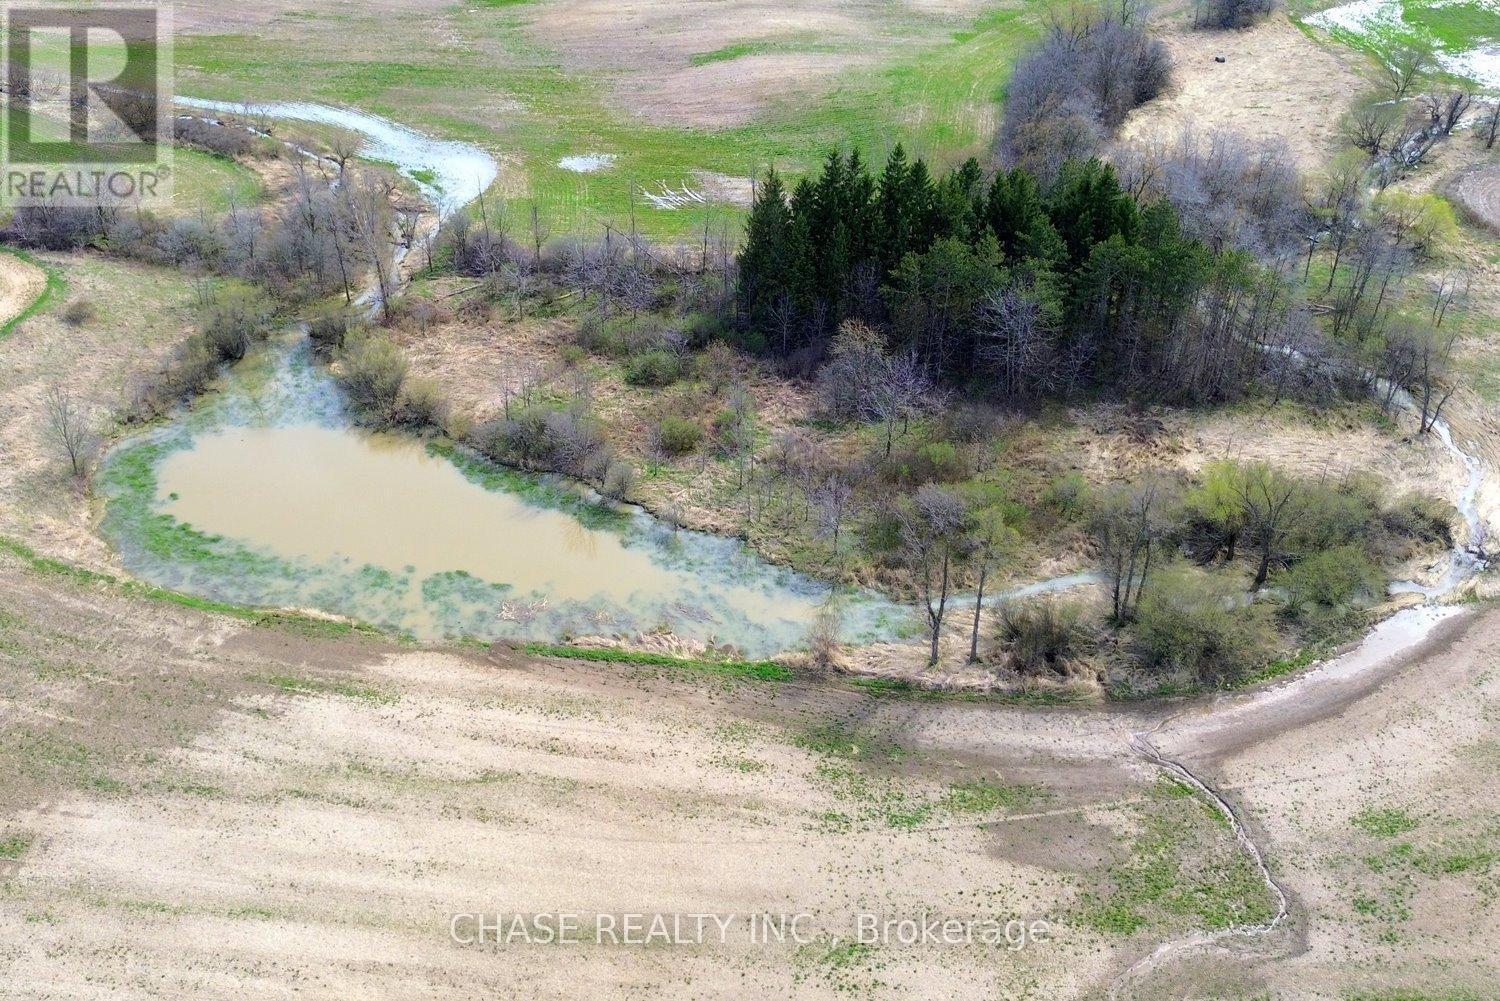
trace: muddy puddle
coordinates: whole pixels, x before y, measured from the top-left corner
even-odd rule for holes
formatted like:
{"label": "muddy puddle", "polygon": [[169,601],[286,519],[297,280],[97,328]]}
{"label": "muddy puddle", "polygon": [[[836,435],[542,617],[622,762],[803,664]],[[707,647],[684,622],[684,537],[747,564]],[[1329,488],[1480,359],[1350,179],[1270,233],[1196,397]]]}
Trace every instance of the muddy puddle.
{"label": "muddy puddle", "polygon": [[[210,599],[260,606],[310,608],[357,618],[426,639],[448,638],[558,640],[587,636],[634,637],[660,629],[760,656],[799,647],[830,590],[826,584],[762,562],[737,540],[668,528],[638,509],[605,502],[574,484],[521,474],[442,445],[350,427],[337,388],[311,357],[305,341],[292,339],[268,347],[225,374],[217,391],[171,424],[124,443],[110,454],[101,481],[106,504],[102,527],[135,576]],[[911,612],[872,593],[844,597],[846,638],[856,643],[895,637],[911,631]]]}

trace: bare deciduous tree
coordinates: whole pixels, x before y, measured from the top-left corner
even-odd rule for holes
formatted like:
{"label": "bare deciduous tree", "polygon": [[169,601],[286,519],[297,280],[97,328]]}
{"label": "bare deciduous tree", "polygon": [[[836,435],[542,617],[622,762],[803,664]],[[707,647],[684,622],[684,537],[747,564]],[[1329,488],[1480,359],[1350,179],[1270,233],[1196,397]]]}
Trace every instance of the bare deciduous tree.
{"label": "bare deciduous tree", "polygon": [[91,470],[98,443],[89,419],[74,397],[59,386],[51,386],[44,393],[42,418],[44,435],[51,445],[66,459],[75,480],[82,482],[86,480]]}
{"label": "bare deciduous tree", "polygon": [[1259,551],[1256,574],[1252,583],[1252,590],[1262,587],[1268,579],[1273,559],[1290,530],[1305,512],[1300,502],[1300,487],[1294,479],[1265,463],[1253,463],[1245,466],[1235,488],[1240,500],[1247,532],[1255,541]]}
{"label": "bare deciduous tree", "polygon": [[899,509],[903,561],[916,577],[923,597],[930,640],[929,666],[938,663],[941,631],[950,599],[955,570],[967,553],[966,524],[967,512],[961,499],[949,490],[929,484],[920,487],[914,497]]}
{"label": "bare deciduous tree", "polygon": [[1430,45],[1415,43],[1404,43],[1390,49],[1381,65],[1382,80],[1391,100],[1398,102],[1405,100],[1430,73],[1435,65],[1434,51]]}
{"label": "bare deciduous tree", "polygon": [[1137,486],[1119,488],[1106,497],[1091,521],[1090,530],[1111,588],[1113,618],[1118,622],[1126,622],[1133,618],[1151,572],[1159,560],[1159,549],[1168,526],[1169,494],[1159,483],[1149,482]]}

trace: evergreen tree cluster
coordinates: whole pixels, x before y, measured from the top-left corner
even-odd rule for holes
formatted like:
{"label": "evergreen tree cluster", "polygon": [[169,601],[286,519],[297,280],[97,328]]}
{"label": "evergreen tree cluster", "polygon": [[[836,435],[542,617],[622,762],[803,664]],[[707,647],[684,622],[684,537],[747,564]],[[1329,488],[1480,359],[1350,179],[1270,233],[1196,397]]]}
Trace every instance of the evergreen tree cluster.
{"label": "evergreen tree cluster", "polygon": [[975,159],[937,178],[922,160],[910,161],[899,145],[876,176],[858,154],[830,153],[819,175],[801,179],[791,191],[773,170],[758,188],[739,262],[738,294],[741,313],[766,351],[781,358],[817,360],[842,321],[856,318],[883,331],[892,352],[910,352],[930,378],[951,380],[998,398],[1033,398],[1111,384],[1158,396],[1204,400],[1237,396],[1262,363],[1252,335],[1274,319],[1286,320],[1292,304],[1287,286],[1240,251],[1214,251],[1182,234],[1174,208],[1161,199],[1145,205],[1123,188],[1111,166],[1096,159],[1068,162],[1048,189],[1019,167],[987,178]]}

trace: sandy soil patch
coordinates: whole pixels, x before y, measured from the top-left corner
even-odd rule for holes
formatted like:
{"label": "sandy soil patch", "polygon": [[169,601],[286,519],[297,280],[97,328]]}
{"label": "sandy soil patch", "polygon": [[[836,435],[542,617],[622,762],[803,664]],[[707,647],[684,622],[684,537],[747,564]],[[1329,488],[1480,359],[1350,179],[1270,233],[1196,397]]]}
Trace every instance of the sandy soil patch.
{"label": "sandy soil patch", "polygon": [[[279,21],[295,23],[301,18],[335,16],[349,13],[351,6],[346,0],[314,0],[307,2],[290,3],[285,0],[249,0],[229,6],[213,3],[208,0],[181,0],[173,6],[173,28],[177,32],[199,34],[219,34],[240,32],[268,25]],[[415,13],[436,13],[452,7],[446,0],[362,0],[357,6],[360,14],[367,16],[388,15],[397,16]]]}
{"label": "sandy soil patch", "polygon": [[[1124,140],[1164,134],[1171,138],[1186,126],[1202,131],[1225,129],[1256,139],[1278,140],[1304,169],[1313,169],[1340,147],[1336,133],[1337,119],[1366,86],[1352,66],[1357,56],[1347,53],[1338,55],[1312,41],[1280,13],[1246,31],[1202,31],[1178,20],[1157,27],[1174,60],[1175,85],[1172,92],[1135,112],[1120,133]],[[1226,63],[1214,62],[1217,55],[1225,55]]]}
{"label": "sandy soil patch", "polygon": [[11,254],[0,254],[0,325],[7,323],[33,303],[42,293],[46,285],[46,274],[41,268]]}
{"label": "sandy soil patch", "polygon": [[[131,602],[19,575],[0,557],[0,581],[14,598],[0,629],[0,709],[13,736],[0,751],[0,835],[25,845],[0,875],[0,978],[17,996],[279,995],[295,986],[318,995],[556,997],[585,985],[599,996],[951,997],[967,991],[1006,997],[1044,983],[1058,996],[1080,996],[1150,941],[1102,935],[1075,922],[1075,905],[1127,839],[1150,778],[1110,754],[1119,733],[1063,713],[1041,713],[997,729],[991,707],[962,705],[914,714],[910,704],[820,687],[744,685],[512,657],[399,651],[361,641],[316,640]],[[727,946],[463,948],[448,937],[453,912],[809,912],[816,941],[760,947],[732,935]],[[1021,952],[965,947],[847,949],[834,941],[862,912],[1051,915],[1067,933]],[[958,783],[1005,783],[1037,789],[1035,803],[953,814],[937,806]],[[110,658],[77,654],[71,635],[109,644]]]}
{"label": "sandy soil patch", "polygon": [[[550,997],[585,986],[598,996],[809,997],[1098,996],[1115,975],[1181,927],[1132,937],[1098,933],[1076,919],[1098,881],[1140,834],[1153,778],[1127,751],[1131,731],[1166,729],[1161,742],[1224,782],[1296,898],[1293,927],[1251,954],[1215,952],[1169,965],[1127,997],[1233,996],[1258,983],[1301,996],[1338,998],[1352,977],[1370,987],[1433,985],[1482,993],[1494,943],[1489,862],[1469,861],[1494,834],[1496,675],[1486,667],[1500,655],[1500,615],[1469,616],[1440,646],[1376,677],[1381,687],[1319,683],[1310,689],[1324,719],[1245,727],[1210,702],[1197,707],[1197,744],[1171,744],[1176,725],[1158,709],[1099,712],[879,698],[835,686],[741,684],[616,666],[533,661],[513,655],[401,650],[359,639],[332,640],[264,629],[19,571],[0,556],[7,605],[0,627],[0,712],[9,738],[0,748],[0,884],[0,977],[17,996],[318,995]],[[808,911],[821,937],[808,946],[619,947],[461,947],[448,937],[453,912],[555,912]],[[1059,935],[1018,953],[948,947],[847,949],[832,938],[862,911],[1056,916]],[[1417,869],[1409,891],[1364,860],[1392,847],[1371,829],[1371,806],[1416,818],[1406,837],[1442,874]],[[977,815],[913,811],[977,780],[1045,789],[1042,799]],[[1206,813],[1180,861],[1206,849],[1221,864],[1234,854]]]}

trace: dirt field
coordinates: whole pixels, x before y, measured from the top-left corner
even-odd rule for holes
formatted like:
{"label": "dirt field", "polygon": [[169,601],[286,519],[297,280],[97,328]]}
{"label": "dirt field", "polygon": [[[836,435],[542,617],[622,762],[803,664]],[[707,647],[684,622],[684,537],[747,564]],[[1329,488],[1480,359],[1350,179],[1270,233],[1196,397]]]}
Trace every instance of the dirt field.
{"label": "dirt field", "polygon": [[1279,997],[1489,997],[1500,982],[1495,956],[1500,934],[1500,790],[1495,780],[1500,748],[1495,738],[1500,699],[1500,676],[1492,669],[1500,650],[1500,617],[1491,610],[1440,635],[1412,664],[1377,685],[1348,682],[1339,697],[1352,703],[1333,713],[1319,699],[1223,729],[1185,722],[1179,748],[1194,755],[1248,815],[1274,852],[1274,867],[1294,898],[1294,919],[1285,942],[1274,954],[1233,959],[1222,956],[1194,958],[1158,980],[1163,997],[1213,985],[1227,996],[1249,996],[1253,986]]}
{"label": "dirt field", "polygon": [[[1156,26],[1173,57],[1175,84],[1171,93],[1137,110],[1120,132],[1123,140],[1162,135],[1171,138],[1187,125],[1201,132],[1224,128],[1252,138],[1279,139],[1303,170],[1314,170],[1340,147],[1336,131],[1338,117],[1366,86],[1354,69],[1360,57],[1347,51],[1330,52],[1298,29],[1280,13],[1245,31],[1207,31],[1190,28],[1182,15]],[[1220,54],[1226,58],[1224,64],[1214,61]]]}
{"label": "dirt field", "polygon": [[[1224,908],[1263,907],[1247,862],[1206,810],[1163,785],[1127,750],[1130,732],[1143,728],[1205,775],[1220,776],[1294,896],[1294,923],[1250,953],[1188,954],[1121,985],[1122,997],[1252,996],[1256,984],[1281,984],[1289,996],[1338,998],[1349,983],[1475,989],[1492,982],[1495,674],[1482,666],[1500,655],[1500,617],[1491,611],[1453,627],[1463,640],[1365,684],[1312,683],[1298,714],[1268,724],[1229,706],[1183,717],[898,699],[803,683],[771,684],[522,659],[508,653],[427,652],[250,626],[28,571],[0,555],[7,609],[0,621],[0,774],[0,994],[10,997],[363,996],[553,997],[584,985],[599,997],[817,997],[1093,997],[1132,963]],[[453,913],[601,914],[809,912],[806,944],[751,944],[745,932],[701,946],[462,945],[449,938]],[[1052,938],[1021,948],[851,945],[856,914],[1014,917],[1049,920]],[[1408,841],[1420,852],[1398,882],[1363,857]],[[1147,924],[1127,935],[1101,916],[1138,907]],[[1167,909],[1138,902],[1139,880],[1168,886]],[[1167,846],[1153,819],[1172,818]],[[1405,841],[1369,833],[1397,825]]]}

